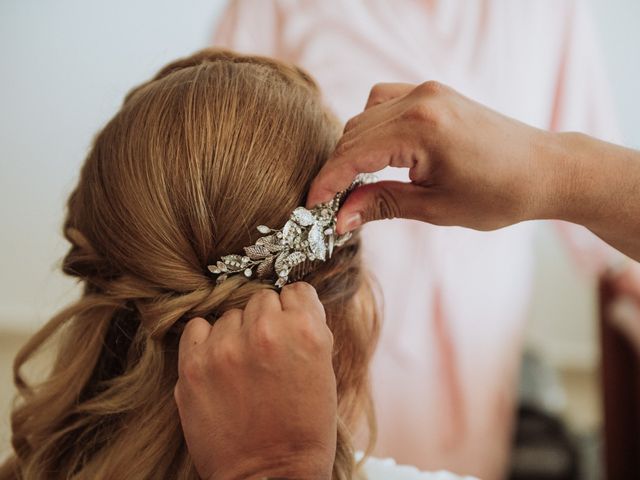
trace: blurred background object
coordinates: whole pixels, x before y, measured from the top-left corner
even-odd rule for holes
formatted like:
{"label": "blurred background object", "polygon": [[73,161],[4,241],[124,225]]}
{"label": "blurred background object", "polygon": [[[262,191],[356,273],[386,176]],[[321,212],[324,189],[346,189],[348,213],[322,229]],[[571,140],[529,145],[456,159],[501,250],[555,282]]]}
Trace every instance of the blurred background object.
{"label": "blurred background object", "polygon": [[[601,351],[601,379],[603,407],[603,427],[602,432],[604,444],[603,460],[604,464],[603,469],[608,479],[640,478],[640,350],[638,314],[640,303],[637,298],[621,297],[620,292],[627,293],[624,283],[614,276],[604,276],[599,286],[600,300],[600,323],[599,327]],[[633,326],[631,330],[627,327],[631,321]],[[620,324],[627,322],[625,328]]]}
{"label": "blurred background object", "polygon": [[[0,47],[3,59],[0,98],[0,187],[1,223],[0,258],[0,451],[9,446],[9,413],[12,394],[11,361],[22,342],[57,309],[76,295],[75,286],[59,272],[59,262],[68,247],[60,234],[64,204],[94,134],[114,112],[128,90],[154,73],[162,64],[210,43],[214,24],[225,2],[218,0],[108,2],[6,0],[0,3]],[[578,462],[578,478],[599,478],[598,458],[602,427],[598,372],[599,356],[596,283],[581,276],[550,229],[542,228],[537,236],[534,298],[526,339],[527,351],[542,363],[553,380],[538,387],[556,399],[551,415],[562,420],[560,427],[552,422],[544,425],[574,439],[565,459]],[[640,115],[640,61],[635,47],[640,44],[640,3],[633,0],[590,0],[596,22],[625,144],[640,149],[640,131],[637,127]],[[529,426],[543,417],[536,412],[520,410]],[[525,389],[539,381],[535,373],[530,381],[523,376]]]}

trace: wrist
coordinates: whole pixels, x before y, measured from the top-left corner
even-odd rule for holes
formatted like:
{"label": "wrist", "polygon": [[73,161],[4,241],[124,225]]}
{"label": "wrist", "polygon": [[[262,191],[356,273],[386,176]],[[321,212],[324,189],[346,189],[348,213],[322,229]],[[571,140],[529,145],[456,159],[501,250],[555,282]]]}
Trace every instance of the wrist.
{"label": "wrist", "polygon": [[555,219],[581,223],[584,209],[584,201],[581,197],[584,192],[584,181],[590,177],[589,166],[584,163],[582,152],[585,142],[589,138],[584,135],[570,132],[543,132],[540,148],[536,150],[532,167],[533,171],[534,185],[530,203],[532,207],[529,213],[529,219]]}

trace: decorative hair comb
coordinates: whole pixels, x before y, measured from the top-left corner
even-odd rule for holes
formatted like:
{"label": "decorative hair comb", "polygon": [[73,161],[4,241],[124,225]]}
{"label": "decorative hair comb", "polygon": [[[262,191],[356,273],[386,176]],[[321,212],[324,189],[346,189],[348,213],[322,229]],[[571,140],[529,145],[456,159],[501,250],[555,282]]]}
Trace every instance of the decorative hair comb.
{"label": "decorative hair comb", "polygon": [[241,273],[248,277],[254,276],[254,269],[257,278],[264,279],[276,277],[275,285],[280,288],[289,282],[292,269],[306,261],[325,261],[331,257],[335,248],[343,246],[351,237],[351,232],[341,235],[336,234],[336,217],[338,210],[349,193],[358,186],[376,181],[375,175],[361,173],[354,181],[349,188],[335,195],[333,199],[325,203],[320,204],[312,209],[307,209],[301,206],[295,209],[284,226],[277,230],[260,224],[256,229],[265,236],[258,238],[254,245],[244,247],[245,255],[232,254],[223,256],[213,265],[208,266],[209,271],[217,275],[216,284],[221,283],[231,275]]}

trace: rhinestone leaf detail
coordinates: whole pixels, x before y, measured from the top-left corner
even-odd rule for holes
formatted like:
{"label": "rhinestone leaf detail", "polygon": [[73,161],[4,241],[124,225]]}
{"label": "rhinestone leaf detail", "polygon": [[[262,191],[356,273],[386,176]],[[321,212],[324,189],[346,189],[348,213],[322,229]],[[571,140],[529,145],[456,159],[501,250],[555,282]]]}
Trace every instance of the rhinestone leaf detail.
{"label": "rhinestone leaf detail", "polygon": [[270,250],[264,245],[252,245],[244,248],[246,255],[252,260],[259,260],[264,258],[270,255]]}
{"label": "rhinestone leaf detail", "polygon": [[287,284],[291,270],[305,261],[328,260],[332,256],[334,249],[343,246],[351,237],[351,233],[336,235],[336,214],[343,200],[350,191],[361,185],[375,181],[375,177],[369,174],[359,175],[348,189],[339,193],[331,200],[310,209],[300,206],[295,209],[286,223],[280,230],[273,229],[265,225],[259,225],[256,230],[264,236],[257,239],[254,245],[244,247],[244,255],[232,254],[223,256],[214,264],[208,266],[208,271],[217,276],[216,283],[220,284],[231,275],[240,274],[248,279],[255,278],[262,280],[275,277],[275,285],[279,288]]}
{"label": "rhinestone leaf detail", "polygon": [[284,247],[277,238],[275,235],[270,235],[266,237],[262,237],[257,240],[256,245],[264,245],[271,253],[275,253],[280,251],[284,249]]}
{"label": "rhinestone leaf detail", "polygon": [[324,261],[326,256],[326,248],[324,240],[324,235],[321,228],[318,224],[314,224],[309,232],[308,239],[310,248],[316,258],[320,260]]}
{"label": "rhinestone leaf detail", "polygon": [[257,266],[256,271],[258,278],[266,278],[269,276],[273,275],[274,269],[274,256],[269,256]]}
{"label": "rhinestone leaf detail", "polygon": [[292,215],[294,220],[301,226],[309,226],[315,223],[315,219],[313,215],[310,211],[303,207],[299,207],[294,210]]}

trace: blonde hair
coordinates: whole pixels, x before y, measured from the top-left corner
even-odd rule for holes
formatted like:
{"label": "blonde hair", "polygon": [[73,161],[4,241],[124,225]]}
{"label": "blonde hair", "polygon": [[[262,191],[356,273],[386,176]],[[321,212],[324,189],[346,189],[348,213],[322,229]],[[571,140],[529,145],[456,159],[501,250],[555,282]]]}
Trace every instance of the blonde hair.
{"label": "blonde hair", "polygon": [[[177,349],[181,324],[197,315],[213,322],[224,310],[244,306],[253,292],[273,285],[236,276],[217,286],[205,267],[224,254],[239,252],[258,238],[257,224],[281,226],[293,209],[304,202],[310,182],[328,157],[339,136],[338,124],[323,107],[316,84],[303,70],[266,58],[208,49],[167,65],[151,80],[131,90],[117,114],[98,135],[82,169],[78,185],[69,198],[64,234],[72,245],[64,260],[63,271],[83,282],[84,292],[79,301],[60,312],[29,340],[15,358],[14,373],[20,401],[12,415],[14,455],[0,469],[0,479],[83,478],[198,478],[185,444],[173,395],[177,374]],[[373,428],[367,371],[379,327],[368,277],[362,269],[357,235],[328,261],[304,278],[317,289],[335,339],[334,360],[339,402],[338,444],[333,477],[344,480],[356,474],[349,432],[365,411]],[[56,360],[48,377],[40,383],[28,383],[21,369],[54,335],[58,337]]]}

